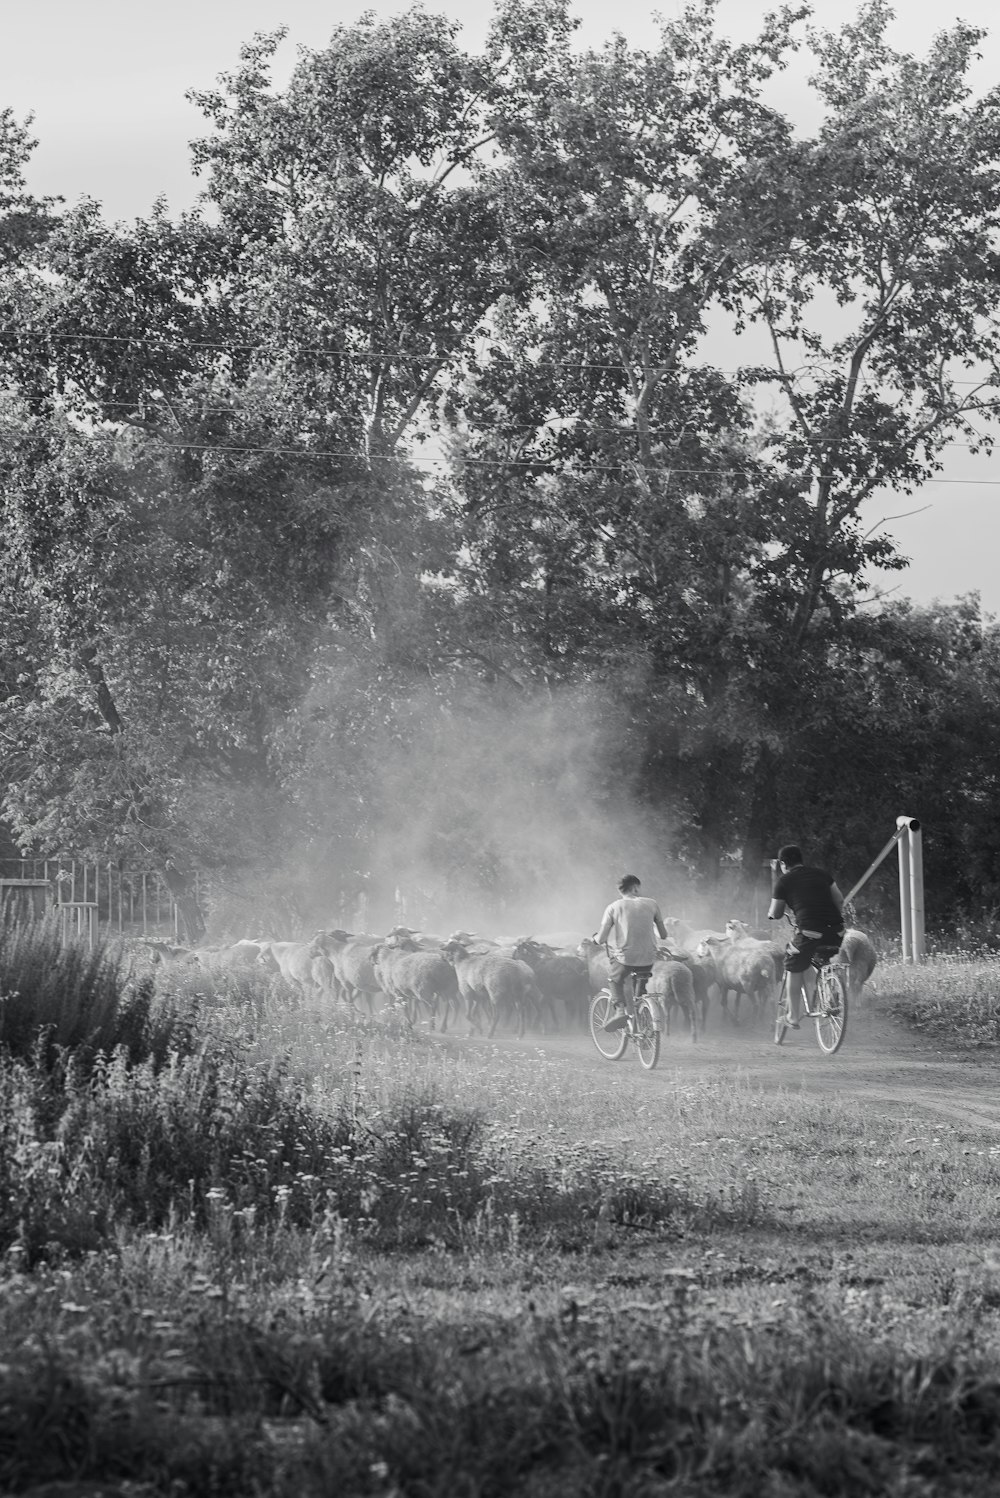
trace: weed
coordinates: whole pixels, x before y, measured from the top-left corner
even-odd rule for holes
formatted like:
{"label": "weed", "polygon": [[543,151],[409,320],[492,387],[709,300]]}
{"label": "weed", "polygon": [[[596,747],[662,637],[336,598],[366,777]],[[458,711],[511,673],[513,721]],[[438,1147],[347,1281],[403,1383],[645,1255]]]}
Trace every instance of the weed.
{"label": "weed", "polygon": [[888,1008],[897,1018],[928,1035],[954,1045],[994,1046],[1000,1044],[1000,961],[993,953],[934,953],[922,964],[895,964],[884,970],[881,981]]}

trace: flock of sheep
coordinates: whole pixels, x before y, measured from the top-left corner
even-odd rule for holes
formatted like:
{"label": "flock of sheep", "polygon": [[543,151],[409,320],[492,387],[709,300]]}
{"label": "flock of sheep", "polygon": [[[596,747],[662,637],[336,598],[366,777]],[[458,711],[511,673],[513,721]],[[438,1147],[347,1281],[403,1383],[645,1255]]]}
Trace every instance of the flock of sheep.
{"label": "flock of sheep", "polygon": [[[472,1031],[493,1034],[501,1023],[520,1037],[528,1029],[586,1028],[591,997],[608,984],[608,955],[592,938],[568,931],[497,941],[460,930],[446,939],[398,926],[385,935],[355,934],[339,929],[318,932],[309,943],[246,938],[229,945],[188,949],[153,940],[144,944],[154,961],[184,962],[209,970],[262,969],[280,978],[298,994],[367,1009],[371,1015],[379,1005],[401,1011],[412,1025],[422,1019],[446,1032],[451,1021],[464,1015]],[[738,1023],[741,1000],[746,996],[756,1019],[775,996],[782,977],[783,942],[753,934],[741,921],[729,920],[724,931],[696,929],[678,918],[667,918],[668,942],[663,945],[647,990],[658,995],[668,1022],[677,1011],[695,1039],[705,1029],[713,992],[727,1022]],[[856,999],[877,964],[875,949],[864,932],[848,929],[838,960],[847,967],[849,999]]]}

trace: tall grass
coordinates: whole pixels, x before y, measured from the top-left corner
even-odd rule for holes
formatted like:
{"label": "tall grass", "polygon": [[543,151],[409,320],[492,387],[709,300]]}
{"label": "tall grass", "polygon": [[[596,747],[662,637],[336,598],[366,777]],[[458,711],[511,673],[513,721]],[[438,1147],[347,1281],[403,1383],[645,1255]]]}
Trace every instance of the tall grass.
{"label": "tall grass", "polygon": [[[993,1141],[796,1093],[769,1097],[738,1076],[661,1079],[613,1068],[568,1074],[540,1051],[449,1044],[328,1010],[288,1009],[263,979],[174,974],[135,980],[111,958],[60,957],[37,936],[20,973],[61,972],[66,1028],[55,1030],[57,979],[35,1017],[0,1043],[0,1490],[74,1479],[188,1495],[449,1495],[750,1495],[963,1494],[1000,1488],[1000,1294],[994,1262],[1000,1158]],[[944,999],[932,965],[891,971],[891,1002]],[[137,991],[145,994],[145,1019],[128,1029]],[[922,1247],[901,1273],[899,1254],[918,1239]]]}
{"label": "tall grass", "polygon": [[[697,1294],[696,1277],[676,1280],[666,1292],[647,1279],[641,1294],[568,1286],[559,1294],[538,1285],[514,1315],[463,1312],[457,1285],[452,1315],[439,1315],[341,1257],[282,1302],[256,1310],[224,1296],[211,1300],[196,1281],[171,1303],[155,1298],[147,1281],[114,1282],[97,1271],[31,1309],[16,1289],[4,1314],[7,1330],[33,1325],[35,1336],[15,1338],[0,1370],[0,1481],[6,1490],[65,1476],[151,1483],[174,1494],[320,1494],[531,1495],[804,1495],[808,1498],[855,1498],[859,1494],[939,1495],[992,1492],[1000,1475],[1000,1395],[994,1351],[974,1346],[978,1308],[955,1308],[938,1331],[916,1338],[845,1315],[842,1286],[820,1291],[809,1278],[786,1286],[777,1308],[757,1318],[721,1314]],[[107,1332],[84,1320],[91,1297]],[[532,1267],[522,1255],[514,1267],[522,1280]]]}
{"label": "tall grass", "polygon": [[991,952],[980,950],[930,954],[921,965],[893,963],[881,968],[877,975],[890,1012],[905,1023],[935,1039],[952,1044],[961,1043],[980,1046],[1000,1046],[1000,958]]}
{"label": "tall grass", "polygon": [[[764,1209],[752,1185],[724,1198],[635,1170],[609,1171],[607,1161],[583,1150],[559,1161],[511,1149],[470,1097],[456,1098],[407,1064],[420,1039],[370,1026],[367,1033],[343,1014],[324,1021],[290,1011],[263,976],[168,975],[135,979],[110,955],[62,947],[54,930],[13,931],[0,954],[0,978],[5,992],[0,1033],[0,1253],[14,1247],[26,1265],[92,1251],[123,1230],[154,1230],[179,1221],[204,1229],[211,1218],[265,1231],[276,1223],[311,1230],[320,1222],[345,1224],[360,1242],[390,1250],[486,1243],[509,1234],[553,1238],[567,1244],[588,1242],[598,1224],[646,1228],[666,1223],[754,1220]],[[388,1059],[374,1093],[360,1059],[363,1047]]]}
{"label": "tall grass", "polygon": [[88,1067],[99,1054],[122,1050],[132,1061],[151,1060],[159,1066],[170,1052],[191,1048],[195,1027],[194,1005],[158,997],[151,975],[131,976],[119,958],[101,946],[91,950],[78,943],[63,944],[57,927],[51,923],[17,924],[8,915],[0,926],[0,1051],[8,1057],[31,1058],[34,1065],[51,1068],[70,1055],[77,1069]]}

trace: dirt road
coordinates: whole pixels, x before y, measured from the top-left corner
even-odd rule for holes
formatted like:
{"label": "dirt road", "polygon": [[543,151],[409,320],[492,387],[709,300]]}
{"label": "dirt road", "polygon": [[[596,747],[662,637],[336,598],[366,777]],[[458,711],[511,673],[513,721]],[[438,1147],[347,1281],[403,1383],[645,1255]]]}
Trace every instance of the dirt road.
{"label": "dirt road", "polygon": [[708,1033],[694,1045],[683,1032],[664,1037],[658,1070],[643,1074],[632,1048],[620,1062],[601,1059],[587,1034],[529,1036],[521,1043],[506,1039],[500,1044],[540,1049],[589,1074],[625,1067],[646,1078],[652,1088],[672,1087],[678,1076],[733,1073],[766,1091],[807,1091],[881,1103],[903,1115],[920,1110],[1000,1134],[1000,1053],[963,1048],[942,1049],[876,1012],[864,1011],[850,1015],[847,1037],[840,1051],[832,1058],[819,1051],[811,1022],[803,1020],[801,1031],[789,1033],[782,1047],[775,1046],[769,1026],[722,1029],[717,1013],[710,1017]]}

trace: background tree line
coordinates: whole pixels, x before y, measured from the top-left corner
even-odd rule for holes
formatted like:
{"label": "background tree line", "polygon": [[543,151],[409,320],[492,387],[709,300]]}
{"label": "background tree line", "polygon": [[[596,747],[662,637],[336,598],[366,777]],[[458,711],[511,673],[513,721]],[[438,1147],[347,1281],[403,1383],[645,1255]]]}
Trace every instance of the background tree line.
{"label": "background tree line", "polygon": [[[996,403],[1000,94],[972,98],[966,79],[981,33],[959,23],[918,60],[887,47],[888,7],[873,0],[836,35],[811,31],[806,7],[782,7],[748,46],[718,36],[707,0],[664,25],[658,49],[574,50],[572,14],[562,0],[500,0],[481,56],[463,50],[455,23],[421,11],[336,29],[325,51],[303,52],[284,91],[269,76],[280,33],[254,39],[215,92],[196,95],[210,131],[191,148],[205,187],[201,211],[109,225],[95,203],[36,202],[23,185],[32,141],[9,111],[0,116],[0,522],[0,809],[14,844],[46,852],[69,848],[160,869],[199,935],[189,879],[197,867],[231,890],[259,885],[305,919],[394,879],[502,899],[565,874],[574,855],[616,861],[638,846],[710,896],[722,861],[742,866],[748,890],[776,841],[798,835],[846,877],[862,871],[903,808],[929,823],[928,874],[939,919],[1000,906],[1000,816],[994,782],[1000,707],[1000,632],[971,597],[929,608],[877,594],[878,576],[906,564],[862,508],[881,489],[908,495],[939,470],[949,441],[989,450]],[[767,101],[769,81],[799,47],[809,48],[823,124],[805,139]],[[746,361],[721,369],[711,351],[739,334]]]}

